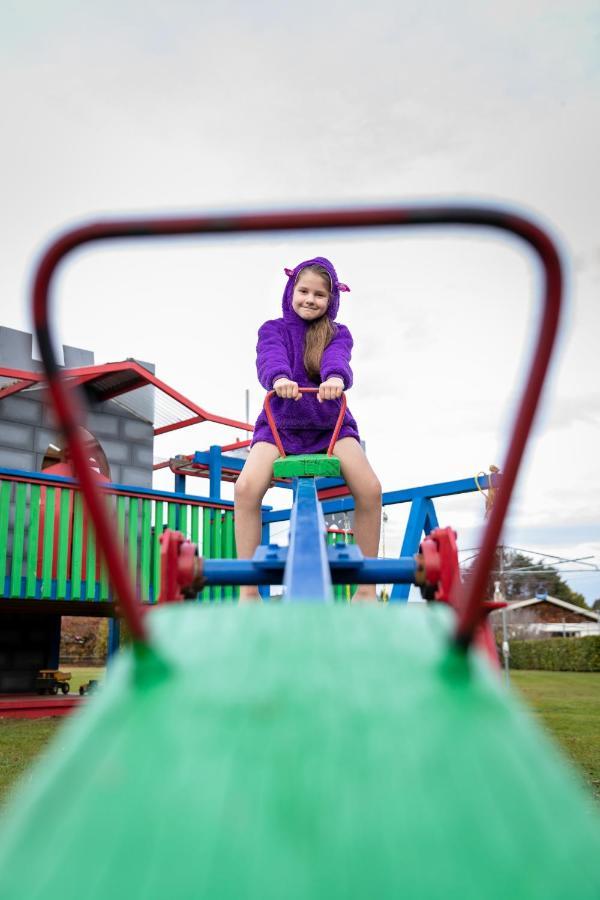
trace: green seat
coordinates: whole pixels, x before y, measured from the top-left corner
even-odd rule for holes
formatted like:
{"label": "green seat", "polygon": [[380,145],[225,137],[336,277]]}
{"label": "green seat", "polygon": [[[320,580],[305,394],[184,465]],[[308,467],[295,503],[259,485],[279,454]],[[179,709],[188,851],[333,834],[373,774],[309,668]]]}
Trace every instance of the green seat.
{"label": "green seat", "polygon": [[341,473],[340,462],[338,458],[324,454],[305,454],[293,456],[286,456],[275,461],[273,467],[274,477],[279,478],[306,477],[340,477]]}

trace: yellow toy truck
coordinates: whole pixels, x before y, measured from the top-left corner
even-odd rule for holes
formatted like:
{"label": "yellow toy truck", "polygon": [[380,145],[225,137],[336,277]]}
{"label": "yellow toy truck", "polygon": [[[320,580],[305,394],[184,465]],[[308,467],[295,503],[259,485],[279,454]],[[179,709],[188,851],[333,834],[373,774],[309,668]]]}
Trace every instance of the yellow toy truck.
{"label": "yellow toy truck", "polygon": [[63,672],[59,670],[39,670],[36,682],[36,689],[38,694],[50,694],[57,695],[60,688],[63,694],[68,694],[70,690],[70,686],[69,682],[72,676],[70,672]]}

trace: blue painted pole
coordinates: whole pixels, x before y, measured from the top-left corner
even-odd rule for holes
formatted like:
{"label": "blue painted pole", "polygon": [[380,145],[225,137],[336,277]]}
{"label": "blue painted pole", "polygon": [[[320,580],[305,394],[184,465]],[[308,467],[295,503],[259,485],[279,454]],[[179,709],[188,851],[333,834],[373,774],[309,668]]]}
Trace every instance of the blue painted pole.
{"label": "blue painted pole", "polygon": [[[347,550],[354,550],[354,545],[338,545],[327,547],[326,561],[331,573],[331,582],[336,584],[357,583],[368,583],[373,584],[398,582],[410,584],[414,583],[416,568],[414,557],[395,559],[364,559],[356,547],[357,553],[346,553]],[[289,548],[271,545],[264,547],[260,546],[252,560],[207,559],[203,560],[203,575],[207,585],[238,584],[283,584]]]}
{"label": "blue painted pole", "polygon": [[211,445],[209,452],[209,495],[211,500],[221,500],[222,465],[222,454],[220,445]]}
{"label": "blue painted pole", "polygon": [[[432,529],[438,526],[438,522],[433,503],[431,499],[427,497],[417,496],[412,504],[400,554],[401,558],[412,556],[418,552],[422,534],[429,534]],[[407,602],[411,585],[406,583],[401,584],[395,583],[392,589],[390,602]]]}
{"label": "blue painted pole", "polygon": [[120,643],[120,620],[115,618],[109,619],[107,649],[107,665],[111,665],[112,659],[119,649]]}
{"label": "blue painted pole", "polygon": [[[270,524],[263,521],[261,532],[261,546],[267,546],[270,544]],[[271,582],[267,581],[265,584],[261,584],[258,588],[260,596],[264,599],[270,597],[270,586]]]}

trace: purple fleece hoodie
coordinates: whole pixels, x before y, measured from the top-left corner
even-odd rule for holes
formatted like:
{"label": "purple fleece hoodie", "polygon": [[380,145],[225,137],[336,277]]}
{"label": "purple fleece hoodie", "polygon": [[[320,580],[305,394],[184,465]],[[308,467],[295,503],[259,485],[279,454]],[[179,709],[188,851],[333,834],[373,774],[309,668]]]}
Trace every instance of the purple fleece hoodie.
{"label": "purple fleece hoodie", "polygon": [[[340,295],[338,278],[332,263],[325,258],[317,257],[297,265],[289,276],[282,300],[283,317],[265,322],[258,331],[257,358],[257,370],[260,383],[267,391],[273,389],[273,381],[282,375],[296,382],[302,387],[314,387],[319,385],[309,378],[303,363],[305,336],[308,325],[292,308],[292,297],[297,276],[302,269],[313,264],[322,265],[330,274],[333,288],[326,314],[334,321],[338,311]],[[306,394],[298,401],[283,399],[274,396],[271,400],[271,407],[285,451],[290,454],[325,452],[330,441],[340,408],[341,400],[318,402],[316,395]],[[323,353],[320,373],[322,382],[334,374],[343,378],[345,391],[352,387],[352,372],[350,362],[353,341],[347,326],[336,323],[336,333]],[[271,443],[275,442],[263,409],[256,422],[252,444],[263,441]],[[356,422],[347,408],[339,437],[359,438]]]}

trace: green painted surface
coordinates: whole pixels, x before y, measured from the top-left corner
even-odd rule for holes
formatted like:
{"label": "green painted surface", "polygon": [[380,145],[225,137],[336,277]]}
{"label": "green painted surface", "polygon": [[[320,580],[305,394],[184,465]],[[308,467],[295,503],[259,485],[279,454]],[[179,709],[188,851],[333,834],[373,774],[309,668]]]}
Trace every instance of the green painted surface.
{"label": "green painted surface", "polygon": [[[227,510],[223,515],[222,550],[223,558],[228,559],[234,558],[234,527],[233,512]],[[233,586],[228,585],[223,588],[223,595],[225,600],[232,600],[234,595]]]}
{"label": "green painted surface", "polygon": [[66,596],[67,571],[68,567],[70,518],[70,510],[73,499],[73,492],[63,488],[60,492],[60,504],[58,546],[57,575],[57,597],[61,598]]}
{"label": "green painted surface", "polygon": [[86,557],[86,600],[95,600],[96,582],[96,545],[95,534],[91,522],[88,521],[87,534]]}
{"label": "green painted surface", "polygon": [[130,576],[135,584],[137,578],[138,556],[138,506],[139,502],[138,498],[131,497],[129,500],[128,521],[128,535],[127,548]]}
{"label": "green painted surface", "polygon": [[147,601],[149,596],[150,576],[151,544],[151,500],[142,500],[142,507],[141,545],[140,556],[140,593],[142,601]]}
{"label": "green painted surface", "polygon": [[54,533],[55,519],[55,508],[56,488],[45,488],[45,505],[44,516],[42,570],[41,598],[51,598],[53,566]]}
{"label": "green painted surface", "polygon": [[318,900],[322,898],[426,898],[430,900],[596,900],[600,895],[600,820],[574,773],[528,714],[481,658],[466,660],[448,651],[451,611],[427,606],[267,605],[247,607],[183,605],[163,607],[149,618],[158,653],[124,654],[109,673],[101,693],[62,730],[49,757],[41,761],[6,812],[0,837],[1,897],[53,900],[118,897]]}
{"label": "green painted surface", "polygon": [[190,519],[191,521],[191,535],[190,539],[194,544],[198,545],[199,531],[199,516],[200,508],[197,506],[193,506],[191,509]]}
{"label": "green painted surface", "polygon": [[71,597],[74,599],[82,599],[81,583],[83,550],[83,502],[81,493],[75,490],[74,498],[73,534],[72,543],[71,582]]}
{"label": "green painted surface", "polygon": [[[333,586],[334,590],[334,599],[339,602],[349,602],[357,589],[357,585],[345,585],[337,584]],[[327,544],[331,546],[340,543],[345,545],[354,543],[354,538],[353,534],[333,532],[327,531]]]}
{"label": "green painted surface", "polygon": [[9,508],[12,484],[3,480],[0,484],[0,584],[4,590],[4,583],[6,567],[9,520]]}
{"label": "green painted surface", "polygon": [[189,507],[185,504],[180,504],[178,508],[179,508],[179,526],[178,530],[182,532],[187,538],[188,534],[188,511]]}
{"label": "green painted surface", "polygon": [[[37,580],[41,580],[41,596],[48,599],[51,595],[55,578],[57,598],[109,600],[110,584],[106,567],[98,552],[95,536],[88,526],[81,494],[77,491],[17,482],[0,481],[0,587],[4,585],[5,574],[9,574],[8,595],[15,598],[35,596]],[[160,583],[160,536],[165,525],[178,528],[195,543],[202,546],[206,557],[236,558],[232,511],[111,494],[108,499],[115,522],[119,545],[127,557],[130,571],[145,602]],[[234,599],[239,589],[226,586],[213,588],[212,598]],[[12,540],[11,566],[7,570],[8,549]],[[43,526],[40,531],[42,497],[44,502]],[[206,588],[201,597],[210,599],[211,590]]]}
{"label": "green painted surface", "polygon": [[163,532],[163,502],[156,502],[155,509],[154,530],[152,544],[152,553],[153,559],[151,580],[153,589],[153,600],[156,604],[160,591],[160,536]]}
{"label": "green painted surface", "polygon": [[40,489],[40,485],[31,485],[28,534],[27,547],[27,568],[25,592],[27,598],[33,598],[35,595],[37,572],[37,562],[39,531]]}
{"label": "green painted surface", "polygon": [[167,503],[167,510],[168,511],[167,518],[167,524],[169,529],[173,530],[177,530],[177,511],[178,505],[174,503]]}
{"label": "green painted surface", "polygon": [[[16,597],[20,596],[21,590],[21,579],[23,562],[25,520],[26,496],[27,485],[23,483],[17,483],[15,491],[15,515],[13,529],[13,543],[10,588],[10,597]],[[0,579],[0,584],[3,588],[3,579]]]}
{"label": "green painted surface", "polygon": [[[214,513],[213,509],[204,506],[202,513],[202,548],[201,555],[205,558],[211,558],[211,544],[212,520]],[[200,595],[203,601],[209,600],[211,596],[211,587],[204,587]]]}
{"label": "green painted surface", "polygon": [[341,472],[339,459],[325,454],[307,454],[305,455],[289,456],[275,461],[273,467],[274,476],[280,478],[303,477],[340,477]]}
{"label": "green painted surface", "polygon": [[[212,512],[211,523],[212,530],[211,535],[211,547],[210,558],[217,559],[222,557],[222,511],[214,508]],[[211,596],[213,600],[221,600],[223,595],[223,590],[222,586],[213,586],[211,589]]]}
{"label": "green painted surface", "polygon": [[100,566],[100,594],[99,598],[101,601],[105,601],[109,599],[109,582],[108,571],[105,562],[101,557]]}

